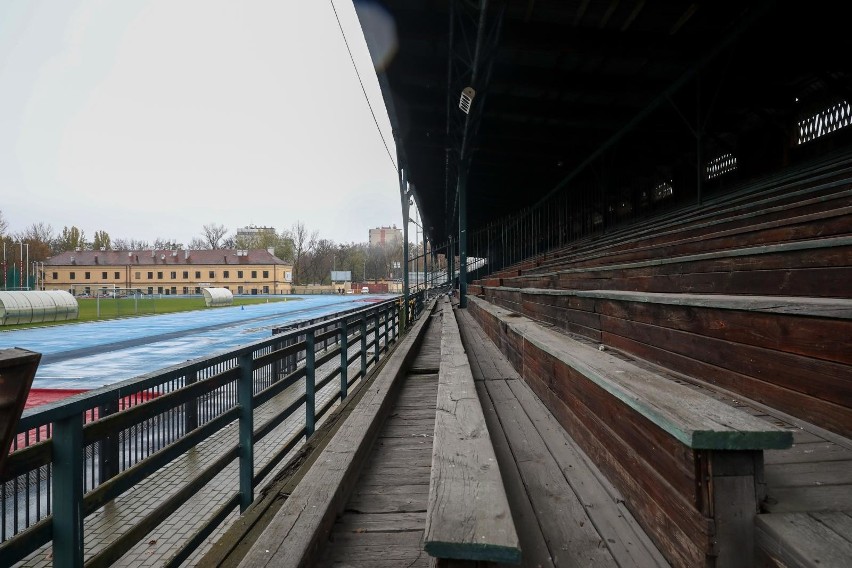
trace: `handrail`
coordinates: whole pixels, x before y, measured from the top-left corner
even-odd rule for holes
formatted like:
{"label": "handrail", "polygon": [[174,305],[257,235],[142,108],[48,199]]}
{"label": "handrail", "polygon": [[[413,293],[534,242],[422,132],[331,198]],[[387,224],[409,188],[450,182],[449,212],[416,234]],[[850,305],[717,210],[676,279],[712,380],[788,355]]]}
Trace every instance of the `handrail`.
{"label": "handrail", "polygon": [[[0,565],[14,564],[52,539],[54,566],[83,566],[84,516],[123,493],[230,424],[239,423],[239,443],[234,449],[222,448],[226,457],[232,453],[239,459],[239,485],[230,501],[244,509],[251,503],[258,477],[254,469],[269,472],[289,453],[282,450],[256,465],[252,446],[304,405],[306,409],[303,425],[283,446],[292,450],[304,436],[310,436],[317,421],[346,395],[349,387],[373,369],[406,327],[396,298],[309,323],[230,350],[172,366],[27,411],[21,419],[6,468],[0,474]],[[126,550],[158,524],[165,514],[190,498],[215,473],[210,465],[180,490],[181,499],[169,499],[138,521],[148,530],[137,527],[97,554],[97,562],[115,556],[119,543]],[[285,395],[287,401],[254,428],[254,409],[293,388],[301,389]],[[217,469],[234,460],[218,457],[214,464]],[[415,298],[414,308],[422,307],[422,299]],[[322,403],[317,394],[324,392]],[[339,377],[339,386],[332,384]]]}

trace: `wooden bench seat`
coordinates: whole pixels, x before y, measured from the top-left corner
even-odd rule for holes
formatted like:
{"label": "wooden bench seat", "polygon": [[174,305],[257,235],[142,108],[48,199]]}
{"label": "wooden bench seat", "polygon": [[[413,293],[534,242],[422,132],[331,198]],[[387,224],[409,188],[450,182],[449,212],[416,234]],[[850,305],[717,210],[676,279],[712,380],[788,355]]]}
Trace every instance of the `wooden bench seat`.
{"label": "wooden bench seat", "polygon": [[602,234],[596,233],[506,267],[492,274],[491,277],[502,278],[533,272],[552,270],[598,255],[602,256],[723,231],[729,231],[753,225],[774,223],[783,225],[785,220],[801,217],[816,216],[848,206],[852,168],[848,167],[849,161],[845,155],[823,163],[801,169],[797,175],[784,175],[778,182],[772,178],[747,186],[741,190],[709,200],[699,207],[687,206],[612,229]]}
{"label": "wooden bench seat", "polygon": [[756,536],[759,566],[779,568],[846,568],[852,563],[852,511],[774,514],[759,515],[756,520]]}
{"label": "wooden bench seat", "polygon": [[742,248],[706,253],[666,257],[642,261],[587,268],[571,268],[549,273],[539,273],[500,279],[503,286],[522,288],[547,288],[571,290],[588,290],[601,289],[652,292],[805,296],[852,298],[852,289],[848,284],[852,279],[852,236],[844,236]]}
{"label": "wooden bench seat", "polygon": [[[717,242],[707,242],[708,250],[722,249],[730,244],[732,236],[737,236],[741,245],[783,242],[792,237],[805,238],[809,231],[816,236],[829,236],[833,230],[837,235],[848,229],[848,224],[841,221],[852,201],[851,180],[843,180],[839,187],[827,195],[808,196],[798,200],[788,197],[787,202],[759,202],[748,207],[737,207],[718,215],[685,216],[672,223],[657,225],[645,229],[637,227],[603,235],[581,246],[574,247],[570,250],[550,252],[534,267],[524,272],[546,271],[566,266],[605,260],[610,257],[622,256],[624,261],[639,259],[643,251],[647,256],[666,245],[688,246],[696,240],[714,234]],[[824,227],[825,233],[818,232]]]}
{"label": "wooden bench seat", "polygon": [[521,556],[518,539],[496,458],[453,311],[449,302],[445,298],[440,307],[443,311],[440,367],[430,486],[423,549],[432,557],[519,564]]}
{"label": "wooden bench seat", "polygon": [[844,299],[628,292],[615,290],[566,290],[498,287],[483,289],[483,295],[488,301],[531,318],[635,355],[673,370],[690,375],[846,436],[852,435],[852,356],[848,348],[848,339],[852,334],[852,300]]}
{"label": "wooden bench seat", "polygon": [[543,327],[529,319],[472,296],[468,310],[566,430],[624,496],[626,505],[670,562],[679,565],[700,565],[749,566],[752,558],[743,558],[743,551],[753,550],[753,519],[763,494],[762,449],[790,447],[792,433],[775,428],[759,419],[605,351],[601,351]]}

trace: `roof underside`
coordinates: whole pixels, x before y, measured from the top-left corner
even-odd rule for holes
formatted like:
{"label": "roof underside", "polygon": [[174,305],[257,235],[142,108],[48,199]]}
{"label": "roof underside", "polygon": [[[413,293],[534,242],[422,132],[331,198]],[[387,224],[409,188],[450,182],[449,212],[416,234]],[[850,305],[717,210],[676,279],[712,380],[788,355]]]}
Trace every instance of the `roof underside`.
{"label": "roof underside", "polygon": [[[851,101],[846,27],[835,3],[764,3],[713,1],[651,3],[644,0],[544,0],[485,2],[391,0],[383,3],[395,23],[399,49],[380,77],[403,167],[416,192],[428,235],[439,244],[455,231],[457,172],[468,167],[468,225],[472,230],[537,202],[555,191],[572,191],[586,179],[606,179],[612,192],[643,179],[648,185],[683,168],[697,169],[696,125],[701,124],[701,162],[723,154],[794,138],[798,118],[832,99]],[[742,175],[779,167],[779,158],[752,151]],[[461,90],[468,85],[477,90],[469,116],[458,109]],[[368,43],[375,31],[359,9]]]}

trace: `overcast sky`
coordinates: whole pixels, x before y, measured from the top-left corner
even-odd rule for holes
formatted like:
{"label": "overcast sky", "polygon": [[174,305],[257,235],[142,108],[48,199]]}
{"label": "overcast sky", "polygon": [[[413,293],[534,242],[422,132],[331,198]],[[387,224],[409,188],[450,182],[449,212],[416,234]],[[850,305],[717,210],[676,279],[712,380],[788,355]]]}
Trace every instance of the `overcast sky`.
{"label": "overcast sky", "polygon": [[[152,241],[159,237],[187,243],[209,222],[222,223],[232,231],[246,225],[289,227],[297,220],[337,242],[367,241],[369,227],[401,223],[396,175],[367,106],[328,0],[161,0],[47,0],[0,1],[0,208],[13,233],[39,221],[50,224],[57,233],[64,225],[80,227],[90,240],[95,230],[106,230],[110,236]],[[346,35],[394,159],[391,130],[359,23],[350,0],[334,0]]]}

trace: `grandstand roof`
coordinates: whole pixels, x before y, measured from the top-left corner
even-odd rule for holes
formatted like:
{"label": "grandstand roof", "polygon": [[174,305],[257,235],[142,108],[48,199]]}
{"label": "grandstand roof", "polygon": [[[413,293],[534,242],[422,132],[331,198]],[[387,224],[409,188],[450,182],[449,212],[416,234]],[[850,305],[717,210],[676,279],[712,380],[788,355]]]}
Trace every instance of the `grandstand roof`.
{"label": "grandstand roof", "polygon": [[[740,159],[741,175],[772,170],[788,157],[773,150],[796,136],[797,120],[832,100],[851,100],[852,84],[845,44],[847,26],[835,3],[739,2],[730,1],[650,2],[643,0],[554,0],[454,2],[387,0],[383,3],[394,23],[399,47],[378,75],[397,141],[400,163],[415,186],[427,233],[437,243],[451,235],[459,155],[469,156],[468,206],[469,228],[475,229],[587,177],[617,193],[630,183],[652,185],[655,179],[685,170],[748,145],[752,149],[748,159]],[[358,12],[375,60],[382,33],[381,18],[370,17]],[[468,85],[477,89],[468,116],[459,109],[461,91]],[[702,132],[701,155],[697,155],[696,132]]]}

